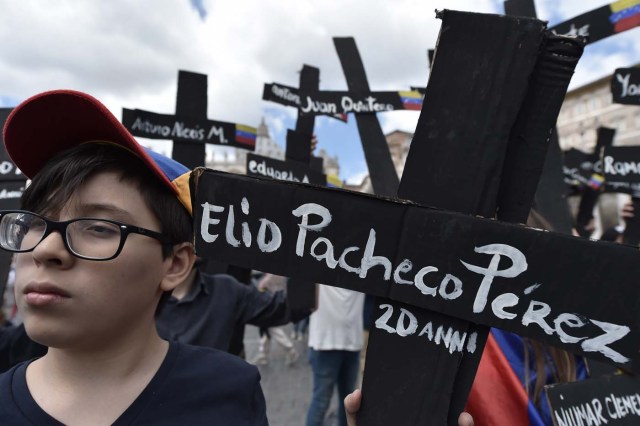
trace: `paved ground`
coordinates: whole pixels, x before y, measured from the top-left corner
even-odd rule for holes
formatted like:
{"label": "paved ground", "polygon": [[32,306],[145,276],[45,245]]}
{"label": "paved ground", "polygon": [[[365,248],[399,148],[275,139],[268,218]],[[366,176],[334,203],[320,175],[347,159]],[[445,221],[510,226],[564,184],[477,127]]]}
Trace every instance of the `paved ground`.
{"label": "paved ground", "polygon": [[[258,366],[262,377],[262,385],[267,405],[267,415],[271,426],[304,426],[312,389],[312,375],[307,358],[307,343],[306,338],[301,341],[294,341],[300,356],[296,363],[290,366],[285,366],[285,352],[280,345],[272,341],[269,364],[262,366]],[[244,342],[247,360],[252,360],[258,351],[259,339],[258,328],[251,326],[246,326]],[[335,414],[336,404],[335,396],[326,418],[324,426],[334,426],[336,422]],[[286,326],[287,334],[291,334],[292,326]]]}

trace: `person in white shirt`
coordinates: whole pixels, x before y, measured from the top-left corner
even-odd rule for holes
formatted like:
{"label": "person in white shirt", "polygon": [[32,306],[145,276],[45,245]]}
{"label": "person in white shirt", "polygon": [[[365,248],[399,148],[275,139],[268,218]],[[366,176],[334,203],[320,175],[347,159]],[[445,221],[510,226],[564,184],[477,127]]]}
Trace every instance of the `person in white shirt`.
{"label": "person in white shirt", "polygon": [[363,344],[363,317],[364,293],[318,284],[318,309],[311,314],[309,328],[309,360],[313,373],[313,394],[306,421],[306,426],[321,426],[330,403],[334,388],[337,388],[339,406],[337,412],[339,426],[347,426],[343,400],[355,387],[359,372],[360,354]]}

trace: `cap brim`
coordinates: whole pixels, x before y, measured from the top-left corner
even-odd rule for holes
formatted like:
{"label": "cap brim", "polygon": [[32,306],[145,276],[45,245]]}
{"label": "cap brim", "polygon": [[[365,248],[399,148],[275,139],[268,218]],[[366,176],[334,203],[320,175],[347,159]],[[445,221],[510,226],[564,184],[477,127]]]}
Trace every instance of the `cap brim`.
{"label": "cap brim", "polygon": [[4,143],[9,156],[21,171],[29,178],[33,178],[51,158],[60,152],[89,141],[107,141],[126,148],[140,158],[158,178],[176,194],[177,189],[118,119],[98,100],[85,93],[68,90],[55,90],[36,95],[24,101],[13,110],[6,121],[3,132]]}

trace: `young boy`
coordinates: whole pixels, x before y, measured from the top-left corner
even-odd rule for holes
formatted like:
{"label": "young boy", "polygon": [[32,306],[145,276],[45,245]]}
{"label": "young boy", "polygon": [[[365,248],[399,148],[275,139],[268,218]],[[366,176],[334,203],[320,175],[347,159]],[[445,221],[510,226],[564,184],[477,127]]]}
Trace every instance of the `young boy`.
{"label": "young boy", "polygon": [[9,117],[4,128],[4,143],[14,163],[33,181],[22,197],[22,211],[0,211],[0,248],[17,253],[16,274],[16,299],[29,337],[50,348],[44,357],[23,363],[0,375],[0,423],[4,425],[127,425],[134,424],[157,425],[266,425],[265,404],[256,368],[220,351],[161,340],[156,330],[154,314],[163,293],[171,291],[188,276],[195,259],[191,238],[191,213],[187,169],[174,161],[143,149],[120,123],[99,101],[85,94],[71,91],[54,91],[37,95],[20,104]]}

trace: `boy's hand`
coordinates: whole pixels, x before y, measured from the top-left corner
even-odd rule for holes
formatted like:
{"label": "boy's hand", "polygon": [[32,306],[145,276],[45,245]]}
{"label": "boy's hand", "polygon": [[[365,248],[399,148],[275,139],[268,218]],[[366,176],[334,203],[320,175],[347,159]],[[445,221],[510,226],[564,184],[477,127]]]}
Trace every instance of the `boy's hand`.
{"label": "boy's hand", "polygon": [[[361,392],[359,388],[354,391],[345,398],[344,403],[348,426],[356,426],[356,415],[360,408],[361,400]],[[468,413],[464,412],[459,415],[458,421],[458,426],[473,426],[474,424],[472,416]]]}

